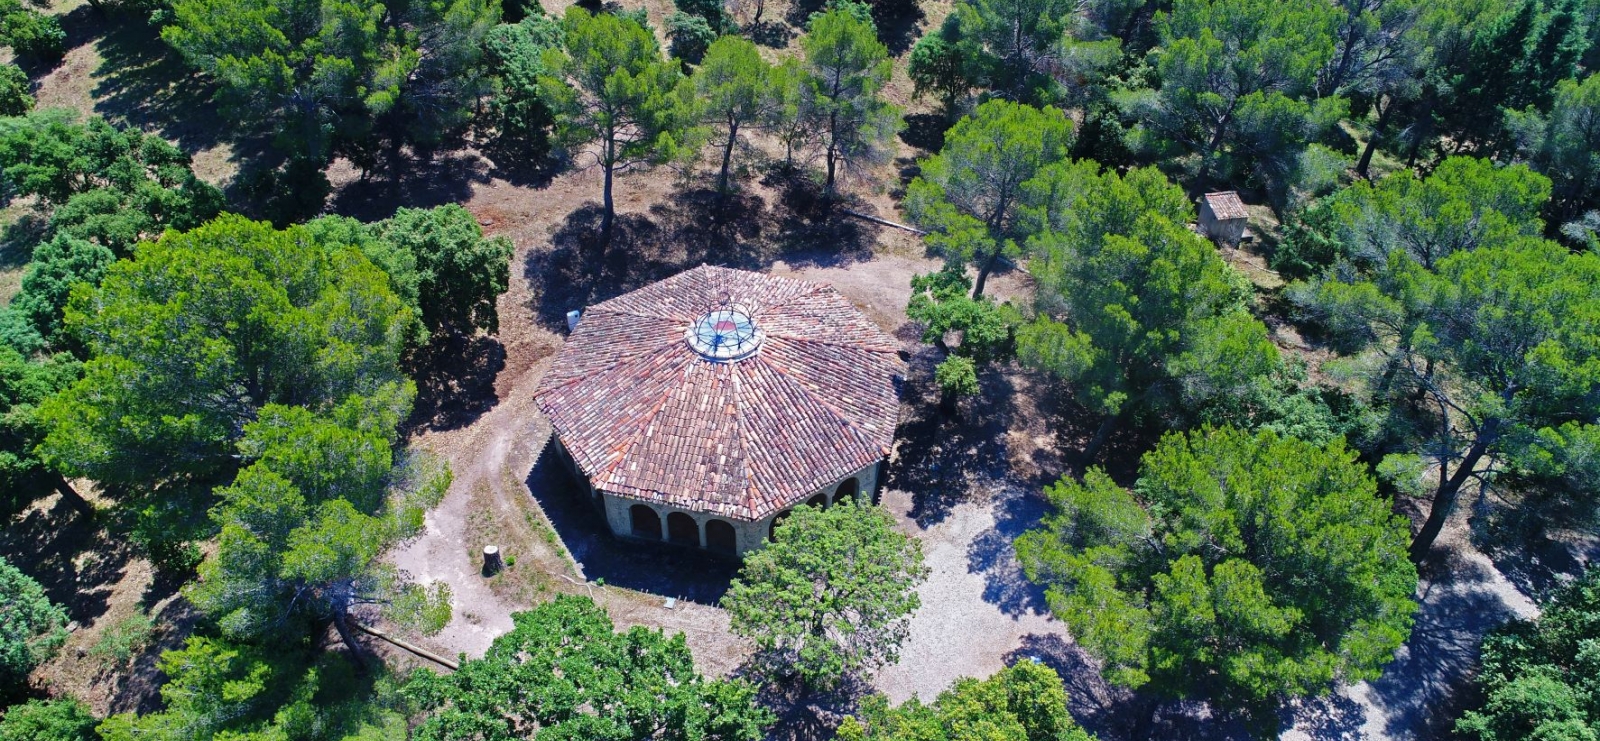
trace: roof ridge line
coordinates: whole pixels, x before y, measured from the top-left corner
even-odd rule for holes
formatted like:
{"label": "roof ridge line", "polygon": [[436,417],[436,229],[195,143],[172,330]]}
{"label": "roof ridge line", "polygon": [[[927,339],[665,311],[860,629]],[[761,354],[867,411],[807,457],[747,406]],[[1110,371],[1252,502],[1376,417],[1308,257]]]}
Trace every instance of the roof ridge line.
{"label": "roof ridge line", "polygon": [[874,447],[872,441],[859,424],[847,418],[838,407],[809,389],[800,381],[798,376],[782,368],[776,363],[768,362],[765,358],[761,358],[762,365],[772,370],[782,376],[801,391],[814,400],[834,417],[850,429],[852,434],[869,449]]}
{"label": "roof ridge line", "polygon": [[897,354],[901,348],[881,348],[863,345],[858,343],[811,337],[804,337],[783,333],[767,332],[766,337],[771,338],[776,338],[794,342],[803,342],[851,348],[869,352],[888,354]]}
{"label": "roof ridge line", "polygon": [[[669,392],[663,395],[650,412],[644,416],[640,424],[636,426],[628,440],[627,444],[619,449],[621,453],[613,463],[597,468],[595,474],[590,478],[597,478],[612,471],[628,457],[628,453],[636,446],[643,433],[657,418],[671,396],[669,387]],[[661,349],[640,358],[648,358],[661,353]],[[584,376],[583,378],[593,378],[593,376]]]}
{"label": "roof ridge line", "polygon": [[[645,347],[641,353],[629,356],[605,368],[595,372],[577,375],[549,386],[545,386],[545,379],[541,379],[539,387],[534,390],[533,397],[537,398],[544,395],[567,387],[578,382],[590,379],[602,374],[611,372],[628,360],[637,361],[641,359],[651,357],[670,347],[676,341],[669,338],[659,344]],[[662,318],[633,314],[646,318]]]}
{"label": "roof ridge line", "polygon": [[735,438],[738,449],[738,459],[744,470],[744,482],[740,489],[743,496],[747,515],[753,518],[757,510],[753,488],[755,484],[754,477],[750,475],[750,463],[746,451],[746,440],[748,432],[745,407],[742,397],[744,392],[743,373],[735,371],[730,374],[735,410]]}

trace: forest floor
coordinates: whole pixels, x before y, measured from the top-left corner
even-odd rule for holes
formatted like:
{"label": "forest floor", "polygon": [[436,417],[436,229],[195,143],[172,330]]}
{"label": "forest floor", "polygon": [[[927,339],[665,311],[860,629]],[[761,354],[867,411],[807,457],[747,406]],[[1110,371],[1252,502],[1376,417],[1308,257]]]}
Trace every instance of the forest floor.
{"label": "forest floor", "polygon": [[[911,274],[936,268],[916,237],[822,210],[812,183],[757,164],[746,169],[738,195],[720,202],[700,178],[663,170],[625,175],[618,181],[619,226],[610,248],[597,245],[599,177],[592,169],[550,175],[514,171],[466,150],[399,164],[368,180],[341,162],[330,172],[337,188],[329,211],[372,219],[387,218],[397,207],[463,203],[489,232],[516,242],[511,288],[500,300],[500,332],[436,349],[449,373],[417,379],[421,392],[411,427],[411,443],[450,460],[456,478],[443,503],[429,514],[424,534],[392,553],[393,562],[423,580],[451,585],[455,617],[441,634],[416,640],[448,654],[477,655],[511,626],[510,614],[563,592],[593,594],[621,626],[642,625],[685,633],[703,671],[726,675],[748,655],[715,604],[732,573],[729,564],[678,552],[616,547],[596,518],[570,496],[574,482],[548,455],[549,425],[532,403],[532,393],[563,340],[564,314],[705,261],[832,283],[880,326],[901,339],[912,358],[896,446],[881,500],[922,543],[931,569],[901,662],[880,672],[875,685],[895,700],[935,695],[960,676],[985,676],[1014,661],[1036,659],[1056,667],[1067,681],[1075,715],[1106,741],[1126,739],[1136,701],[1100,681],[1094,665],[1047,612],[1041,592],[1022,577],[1009,543],[1047,510],[1040,489],[1083,464],[1073,456],[1089,435],[1090,418],[1044,381],[1017,369],[984,373],[982,401],[949,418],[937,411],[930,378],[935,358],[903,315]],[[0,535],[0,553],[34,575],[68,610],[77,628],[64,651],[34,676],[42,686],[85,699],[100,713],[149,708],[158,703],[156,657],[185,637],[196,619],[174,585],[163,584],[101,518],[86,519],[52,496],[10,519]],[[1347,687],[1286,713],[1286,739],[1431,739],[1473,666],[1479,637],[1493,625],[1535,610],[1526,595],[1549,583],[1514,561],[1480,554],[1467,537],[1463,505],[1421,590],[1422,607],[1413,636],[1381,680]],[[209,88],[185,69],[145,24],[98,17],[80,0],[58,2],[69,37],[67,58],[49,70],[31,70],[40,107],[65,107],[162,134],[193,155],[200,176],[224,187],[258,154],[259,143],[231,139],[216,115]],[[938,117],[912,97],[902,62],[887,93],[912,111],[894,157],[855,185],[854,208],[898,220],[897,196],[916,171],[915,158],[939,145]],[[1239,736],[1239,729],[1210,721],[1203,706],[1179,706],[1164,717],[1162,738],[1222,739]],[[915,38],[941,21],[951,2],[923,3],[924,15],[885,30],[901,62]],[[1107,447],[1108,467],[1119,480],[1129,480],[1151,438],[1130,432]],[[0,242],[0,305],[9,300],[28,255],[16,245]],[[1224,252],[1266,294],[1282,285],[1254,250]],[[792,46],[809,7],[769,7],[780,46]],[[1268,317],[1280,345],[1315,359],[1317,353],[1287,323]],[[491,578],[481,574],[479,552],[496,544],[516,563]],[[1027,295],[1026,276],[1007,272],[992,285],[1001,297]],[[1269,240],[1276,224],[1267,209],[1252,209],[1252,229]],[[671,1],[642,0],[659,32]],[[14,221],[24,209],[0,211],[0,222]]]}

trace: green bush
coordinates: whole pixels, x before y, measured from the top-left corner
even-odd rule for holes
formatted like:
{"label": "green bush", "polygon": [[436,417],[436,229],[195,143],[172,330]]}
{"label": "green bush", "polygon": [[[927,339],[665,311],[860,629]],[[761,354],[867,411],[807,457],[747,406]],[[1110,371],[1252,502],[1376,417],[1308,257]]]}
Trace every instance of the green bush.
{"label": "green bush", "polygon": [[1492,632],[1482,641],[1482,668],[1476,680],[1486,699],[1482,707],[1466,712],[1456,725],[1457,734],[1476,741],[1519,741],[1524,738],[1545,741],[1592,741],[1600,736],[1600,569],[1590,569],[1581,579],[1554,593],[1539,619],[1534,621],[1514,621]]}
{"label": "green bush", "polygon": [[11,46],[18,55],[45,60],[58,60],[65,52],[66,35],[57,18],[23,6],[19,0],[0,0],[0,44]]}
{"label": "green bush", "polygon": [[670,43],[670,52],[672,56],[689,64],[697,64],[703,59],[708,48],[717,37],[717,31],[704,17],[681,12],[675,12],[666,19],[667,33]]}
{"label": "green bush", "polygon": [[0,116],[21,116],[34,108],[35,101],[32,95],[30,82],[25,72],[14,64],[0,65]]}
{"label": "green bush", "polygon": [[0,720],[0,741],[96,741],[100,738],[95,729],[97,721],[83,704],[73,699],[53,700],[35,700],[6,709]]}
{"label": "green bush", "polygon": [[119,620],[105,628],[98,639],[89,649],[89,655],[116,664],[125,664],[136,654],[149,644],[154,632],[154,622],[151,617],[142,612],[137,612]]}
{"label": "green bush", "polygon": [[52,603],[36,581],[0,557],[0,615],[5,619],[0,619],[0,693],[21,684],[32,670],[50,656],[65,640],[66,615],[61,607]]}

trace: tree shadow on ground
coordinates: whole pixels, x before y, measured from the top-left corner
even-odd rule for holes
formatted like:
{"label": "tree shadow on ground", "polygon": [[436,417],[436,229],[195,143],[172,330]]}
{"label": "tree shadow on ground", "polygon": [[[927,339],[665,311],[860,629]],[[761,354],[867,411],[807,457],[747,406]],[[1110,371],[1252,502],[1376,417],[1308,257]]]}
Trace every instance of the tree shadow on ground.
{"label": "tree shadow on ground", "polygon": [[1552,512],[1514,503],[1488,505],[1480,495],[1478,512],[1472,519],[1472,543],[1493,561],[1497,570],[1524,594],[1541,599],[1554,590],[1582,574],[1585,568],[1600,558],[1600,537],[1579,531],[1546,528],[1546,522],[1576,521],[1581,515],[1568,512]]}
{"label": "tree shadow on ground", "polygon": [[96,100],[95,111],[111,121],[155,131],[189,153],[213,147],[229,140],[238,128],[220,124],[222,117],[213,99],[217,86],[191,68],[160,38],[158,29],[139,19],[116,14],[109,16],[91,13],[89,24],[99,38],[95,46],[103,60],[96,72],[99,79],[92,92]]}
{"label": "tree shadow on ground", "polygon": [[1023,637],[1021,645],[1003,658],[1008,666],[1021,661],[1037,661],[1055,670],[1062,679],[1068,695],[1068,709],[1077,722],[1101,741],[1146,741],[1151,738],[1166,741],[1249,741],[1251,734],[1239,720],[1214,715],[1206,702],[1196,700],[1158,701],[1147,693],[1131,691],[1106,682],[1099,673],[1099,662],[1075,644],[1056,634],[1031,634]]}
{"label": "tree shadow on ground", "polygon": [[576,563],[581,576],[590,581],[604,580],[604,584],[711,606],[720,602],[739,566],[738,562],[680,547],[621,539],[612,535],[604,517],[588,497],[587,488],[560,459],[553,444],[545,444],[525,482]]}
{"label": "tree shadow on ground", "polygon": [[564,331],[566,312],[603,301],[703,263],[759,271],[780,258],[794,265],[838,265],[869,259],[876,228],[804,210],[814,208],[813,200],[800,199],[800,211],[787,207],[774,211],[762,198],[746,192],[720,196],[711,189],[696,188],[677,191],[665,201],[652,206],[646,214],[618,213],[608,243],[599,231],[603,211],[598,204],[588,203],[572,212],[550,238],[548,249],[529,251],[523,270],[532,289],[529,308],[539,323],[552,331]]}
{"label": "tree shadow on ground", "polygon": [[954,415],[941,409],[932,370],[943,357],[933,346],[920,346],[910,359],[902,395],[901,422],[896,432],[895,452],[889,464],[885,485],[912,494],[911,518],[924,529],[944,521],[954,507],[975,500],[975,493],[986,493],[995,482],[1004,482],[1009,474],[1006,432],[1010,417],[1012,387],[1003,374],[987,369],[980,374],[981,393],[977,399],[962,404]]}
{"label": "tree shadow on ground", "polygon": [[1366,737],[1361,730],[1365,720],[1364,710],[1359,703],[1336,690],[1319,697],[1303,700],[1286,709],[1279,717],[1284,727],[1296,727],[1315,741],[1364,741]]}
{"label": "tree shadow on ground", "polygon": [[879,40],[887,47],[891,56],[897,57],[907,52],[921,35],[925,13],[916,2],[896,4],[899,6],[884,12],[873,12],[873,18],[877,27]]}
{"label": "tree shadow on ground", "polygon": [[1017,559],[1014,544],[1016,538],[1037,524],[1049,510],[1049,505],[1036,491],[1013,485],[996,494],[999,500],[994,508],[995,526],[975,538],[968,549],[968,573],[981,574],[986,582],[982,599],[999,607],[1003,613],[1015,617],[1027,614],[1048,614],[1049,608],[1043,588],[1028,579]]}
{"label": "tree shadow on ground", "polygon": [[900,132],[900,139],[906,144],[930,154],[938,152],[943,146],[945,135],[953,123],[947,116],[940,113],[918,113],[905,116],[906,127]]}
{"label": "tree shadow on ground", "polygon": [[471,200],[473,186],[490,182],[490,163],[471,149],[437,153],[424,157],[412,156],[403,151],[385,158],[373,175],[347,184],[335,191],[328,203],[328,212],[368,221],[387,219],[400,207],[428,208]]}
{"label": "tree shadow on ground", "polygon": [[61,495],[54,495],[35,504],[9,520],[0,533],[0,552],[7,554],[13,565],[38,581],[52,601],[64,606],[71,621],[87,626],[106,612],[116,584],[123,578],[133,554],[132,548],[125,538],[113,537],[97,522],[105,513],[90,517],[75,510]]}
{"label": "tree shadow on ground", "polygon": [[506,350],[496,337],[452,335],[431,343],[417,352],[409,370],[417,385],[417,396],[412,413],[405,426],[410,430],[423,429],[437,431],[460,429],[472,423],[499,402],[494,382],[506,363]]}
{"label": "tree shadow on ground", "polygon": [[755,663],[758,657],[753,658],[734,672],[734,676],[754,681],[759,688],[756,702],[774,713],[778,720],[767,730],[766,741],[826,741],[835,737],[836,731],[845,716],[855,710],[863,699],[873,692],[871,685],[859,679],[846,679],[841,687],[824,695],[806,691],[793,680],[764,678]]}
{"label": "tree shadow on ground", "polygon": [[758,24],[751,24],[744,29],[744,35],[756,44],[776,49],[785,49],[797,33],[789,26],[780,22],[769,20],[764,20]]}
{"label": "tree shadow on ground", "polygon": [[192,633],[202,615],[185,599],[170,600],[159,612],[149,615],[157,629],[153,639],[125,664],[112,664],[102,668],[103,681],[109,685],[109,713],[131,712],[145,714],[159,710],[164,704],[159,691],[168,678],[156,665],[164,652],[180,648]]}
{"label": "tree shadow on ground", "polygon": [[1421,587],[1421,605],[1409,640],[1397,653],[1396,659],[1384,668],[1382,677],[1370,683],[1372,701],[1387,718],[1386,731],[1396,736],[1421,739],[1444,738],[1451,719],[1462,709],[1463,692],[1477,666],[1481,638],[1487,631],[1517,616],[1511,606],[1488,583],[1493,575],[1487,563],[1464,557],[1457,549],[1436,554],[1432,572],[1445,578],[1426,580]]}

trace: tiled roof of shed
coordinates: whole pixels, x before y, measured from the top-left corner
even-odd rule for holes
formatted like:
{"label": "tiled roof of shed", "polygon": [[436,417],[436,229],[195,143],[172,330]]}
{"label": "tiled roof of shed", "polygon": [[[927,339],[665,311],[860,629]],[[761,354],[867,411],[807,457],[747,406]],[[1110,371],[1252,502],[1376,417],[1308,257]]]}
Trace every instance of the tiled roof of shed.
{"label": "tiled roof of shed", "polygon": [[[705,265],[588,308],[536,392],[536,399],[570,453],[595,487],[618,495],[741,520],[758,520],[803,500],[821,488],[881,459],[890,451],[899,407],[894,378],[903,372],[898,343],[867,319],[830,286]],[[742,309],[765,335],[754,355],[730,362],[708,361],[685,340],[686,329],[707,313],[729,303]]]}
{"label": "tiled roof of shed", "polygon": [[1216,218],[1220,220],[1239,219],[1248,218],[1248,212],[1236,191],[1205,193],[1204,199]]}

